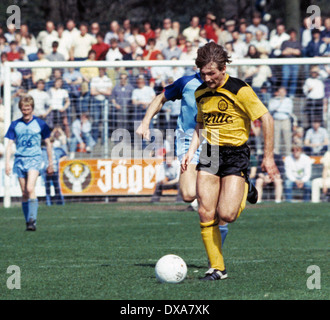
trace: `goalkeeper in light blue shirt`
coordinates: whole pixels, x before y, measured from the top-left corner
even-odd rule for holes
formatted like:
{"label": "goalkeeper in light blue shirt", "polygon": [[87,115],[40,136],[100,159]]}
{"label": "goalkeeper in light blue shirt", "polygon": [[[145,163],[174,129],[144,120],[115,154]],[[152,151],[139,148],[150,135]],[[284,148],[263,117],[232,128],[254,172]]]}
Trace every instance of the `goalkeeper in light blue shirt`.
{"label": "goalkeeper in light blue shirt", "polygon": [[[32,97],[27,95],[21,98],[19,104],[20,111],[22,112],[22,117],[12,122],[5,136],[9,140],[6,149],[6,175],[13,173],[17,174],[22,192],[22,208],[26,222],[26,230],[31,231],[35,231],[38,211],[38,200],[35,193],[35,187],[38,176],[42,167],[42,158],[41,141],[44,140],[47,149],[47,153],[49,161],[47,170],[48,174],[53,174],[52,152],[52,148],[50,140],[50,130],[47,124],[42,120],[33,115],[34,105],[34,101]],[[12,152],[13,143],[16,143],[16,150],[13,170],[10,165],[10,161]]]}

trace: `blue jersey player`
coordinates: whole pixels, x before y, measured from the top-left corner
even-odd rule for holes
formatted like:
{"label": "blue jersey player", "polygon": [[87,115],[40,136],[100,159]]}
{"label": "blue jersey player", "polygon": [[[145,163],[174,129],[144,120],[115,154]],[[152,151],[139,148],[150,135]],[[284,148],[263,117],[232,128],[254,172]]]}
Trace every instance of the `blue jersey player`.
{"label": "blue jersey player", "polygon": [[[173,101],[178,99],[181,100],[181,110],[177,120],[176,137],[176,151],[178,159],[181,163],[183,157],[188,150],[193,134],[194,129],[196,125],[197,107],[195,97],[195,91],[203,82],[199,73],[194,74],[196,75],[184,76],[164,88],[164,92],[156,96],[149,106],[143,119],[136,132],[144,138],[150,141],[150,135],[149,126],[152,119],[157,113],[159,113],[165,102],[171,100]],[[180,174],[179,186],[182,197],[185,202],[197,202],[196,197],[196,186],[197,174],[196,165],[198,164],[201,147],[201,145],[194,155],[186,170]],[[221,233],[223,243],[228,232],[228,228],[227,223],[221,221],[219,226]]]}
{"label": "blue jersey player", "polygon": [[[19,103],[19,108],[22,113],[22,117],[12,122],[5,136],[9,140],[6,149],[6,174],[10,175],[12,171],[17,174],[22,192],[22,208],[26,222],[27,231],[36,231],[36,224],[38,209],[38,200],[35,193],[35,189],[36,181],[39,175],[39,171],[42,167],[42,158],[41,141],[44,140],[47,150],[49,161],[47,171],[48,175],[53,173],[52,152],[50,138],[50,130],[47,124],[42,120],[33,115],[34,105],[34,99],[30,96],[23,96]],[[16,143],[16,150],[13,170],[11,169],[10,162],[13,143]]]}

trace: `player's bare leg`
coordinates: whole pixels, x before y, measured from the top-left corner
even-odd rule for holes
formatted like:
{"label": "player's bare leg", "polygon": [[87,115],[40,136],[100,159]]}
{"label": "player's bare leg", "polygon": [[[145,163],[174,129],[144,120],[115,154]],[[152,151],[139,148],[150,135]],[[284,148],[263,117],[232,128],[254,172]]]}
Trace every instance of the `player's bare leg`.
{"label": "player's bare leg", "polygon": [[244,177],[234,176],[236,175],[232,175],[221,178],[221,189],[217,211],[221,219],[222,220],[228,223],[234,222],[239,216],[245,207],[248,190],[248,185]]}

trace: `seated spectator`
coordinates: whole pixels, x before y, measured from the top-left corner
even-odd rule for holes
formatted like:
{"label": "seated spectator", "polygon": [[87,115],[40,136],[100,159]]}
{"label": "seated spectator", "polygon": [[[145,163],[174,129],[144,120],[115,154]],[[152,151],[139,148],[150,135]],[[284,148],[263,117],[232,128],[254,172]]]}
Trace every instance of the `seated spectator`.
{"label": "seated spectator", "polygon": [[37,59],[37,54],[38,48],[32,41],[32,35],[28,34],[26,37],[26,44],[24,44],[22,45],[22,49],[24,49],[26,55],[29,61],[32,61]]}
{"label": "seated spectator", "polygon": [[114,20],[114,21],[111,22],[109,28],[110,26],[110,30],[105,34],[105,37],[104,42],[110,45],[112,44],[110,42],[112,38],[118,39],[118,32],[120,28],[120,26],[118,22]]}
{"label": "seated spectator", "polygon": [[128,48],[126,48],[126,52],[123,57],[123,60],[142,60],[143,58],[143,50],[136,42],[132,42]]}
{"label": "seated spectator", "polygon": [[325,128],[321,127],[321,122],[316,120],[314,120],[311,128],[307,130],[305,137],[304,144],[304,150],[306,154],[311,155],[322,155],[327,151],[329,142],[329,137],[328,139],[329,134]]}
{"label": "seated spectator", "polygon": [[140,28],[136,25],[132,27],[131,31],[131,35],[129,35],[126,39],[130,44],[134,43],[136,44],[142,49],[145,47],[146,43],[147,43],[145,38],[140,32]]}
{"label": "seated spectator", "polygon": [[181,53],[180,60],[195,60],[197,57],[197,52],[198,48],[194,47],[192,42],[188,41],[186,41],[186,51]]}
{"label": "seated spectator", "polygon": [[63,78],[62,73],[62,69],[55,68],[54,70],[53,68],[53,73],[50,79],[46,84],[45,90],[46,88],[47,92],[51,87],[54,87],[54,84],[57,79],[62,79],[62,89],[69,90],[69,87],[65,80]]}
{"label": "seated spectator", "polygon": [[106,74],[106,68],[99,68],[99,76],[92,78],[90,86],[91,102],[91,114],[93,118],[92,131],[92,136],[95,142],[97,142],[100,134],[101,133],[100,128],[102,128],[102,123],[104,120],[104,106],[105,100],[109,99],[112,91],[112,83],[110,79]]}
{"label": "seated spectator", "polygon": [[292,154],[284,159],[286,179],[285,182],[285,197],[287,202],[292,202],[292,192],[294,188],[303,190],[303,199],[305,202],[310,201],[311,191],[311,178],[312,162],[309,156],[302,153],[302,147],[295,144],[292,148]]}
{"label": "seated spectator", "polygon": [[292,139],[292,144],[303,145],[304,143],[304,128],[300,126],[298,127],[297,127],[293,130]]}
{"label": "seated spectator", "polygon": [[18,49],[19,49],[17,41],[14,40],[10,42],[10,49],[7,53],[8,62],[9,61],[15,61],[20,59],[20,57]]}
{"label": "seated spectator", "polygon": [[[231,58],[231,60],[235,62],[238,58],[239,60],[239,55],[234,51],[232,42],[226,42],[224,46],[226,50]],[[238,78],[238,67],[229,65],[226,68],[226,72],[232,77]]]}
{"label": "seated spectator", "polygon": [[265,37],[264,32],[261,30],[256,30],[255,35],[255,39],[250,43],[253,44],[255,46],[260,55],[265,54],[269,56],[271,52],[271,47],[269,42]]}
{"label": "seated spectator", "polygon": [[306,48],[306,56],[309,57],[318,57],[323,56],[327,48],[327,45],[322,41],[321,36],[321,32],[320,30],[315,28],[315,29],[312,30],[312,39],[308,44]]}
{"label": "seated spectator", "polygon": [[96,143],[92,136],[92,125],[90,121],[87,113],[82,113],[80,117],[76,118],[76,119],[72,124],[72,130],[71,128],[72,134],[70,144],[70,159],[73,159],[77,150],[79,144],[79,149],[84,150],[87,152],[91,152]]}
{"label": "seated spectator", "polygon": [[2,34],[0,34],[0,54],[5,53],[7,53],[10,49],[10,48],[7,43],[5,36]]}
{"label": "seated spectator", "polygon": [[118,41],[117,38],[112,38],[110,41],[110,47],[108,51],[107,52],[105,59],[108,61],[124,60],[123,59],[123,52],[119,49],[118,45]]}
{"label": "seated spectator", "polygon": [[[244,75],[245,80],[248,84],[252,86],[253,89],[258,96],[259,98],[261,95],[261,89],[268,83],[272,80],[273,74],[271,68],[267,65],[253,65],[251,66],[247,66],[242,68]],[[255,50],[257,50],[251,46],[250,45],[249,50],[251,52]],[[268,58],[267,56],[263,55],[260,57],[264,59]],[[259,53],[257,52],[255,56],[259,56]]]}
{"label": "seated spectator", "polygon": [[231,42],[233,41],[232,32],[235,30],[236,24],[235,20],[228,20],[222,25],[220,25],[220,27],[217,31],[218,40],[218,44],[222,45],[224,46],[227,42]]}
{"label": "seated spectator", "polygon": [[291,98],[287,97],[287,92],[285,87],[281,87],[277,92],[277,95],[269,101],[269,111],[272,115],[274,119],[274,150],[275,154],[281,154],[280,149],[283,145],[285,150],[284,155],[287,156],[291,153],[292,132],[291,115],[293,111],[293,102]]}
{"label": "seated spectator", "polygon": [[240,34],[238,30],[234,30],[234,32],[232,32],[232,39],[233,37],[232,43],[233,49],[236,54],[238,59],[244,58],[246,56],[248,48],[246,44],[241,38]]}
{"label": "seated spectator", "polygon": [[96,54],[95,58],[97,59],[95,60],[105,60],[106,55],[110,47],[111,46],[104,42],[104,37],[103,33],[100,32],[96,34],[96,41],[98,42],[92,45],[92,50],[94,50]]}
{"label": "seated spectator", "polygon": [[171,37],[169,38],[168,39],[168,46],[162,50],[162,54],[163,54],[165,60],[171,60],[173,56],[174,57],[178,58],[179,60],[182,53],[181,48],[180,50],[177,46],[176,38],[175,37]]}
{"label": "seated spectator", "polygon": [[146,60],[157,60],[157,55],[162,52],[161,51],[155,48],[156,42],[157,41],[153,38],[149,38],[147,44],[147,45],[143,53],[143,59]]}
{"label": "seated spectator", "polygon": [[217,43],[218,39],[218,37],[216,33],[216,31],[218,28],[218,26],[216,24],[216,16],[211,13],[208,13],[206,16],[206,21],[203,28],[206,30],[206,38],[210,40],[212,40]]}
{"label": "seated spectator", "polygon": [[[161,170],[158,174],[158,179],[154,193],[152,197],[151,202],[159,202],[163,190],[170,190],[174,189],[175,190],[179,190],[180,162],[171,155],[167,153],[164,157],[164,161],[163,162],[160,170]],[[181,201],[180,192],[178,191],[177,202]],[[166,153],[166,151],[163,152]]]}
{"label": "seated spectator", "polygon": [[[56,147],[53,145],[52,151],[53,171],[53,175],[48,175],[46,171],[48,164],[48,158],[47,151],[45,147],[42,148],[42,156],[44,165],[40,175],[43,177],[45,183],[46,199],[46,206],[52,206],[51,191],[51,185],[53,185],[55,195],[54,200],[57,205],[64,205],[64,197],[61,190],[59,174],[59,165],[60,161],[65,160],[67,155],[65,151],[61,148]],[[51,142],[55,142],[53,138],[50,138]]]}
{"label": "seated spectator", "polygon": [[[323,164],[322,177],[318,178],[312,180],[312,202],[314,203],[319,203],[321,199],[326,202],[326,198],[328,193],[328,189],[330,189],[330,151],[327,151],[321,159],[321,163]],[[322,191],[322,196],[320,193],[321,189]],[[329,201],[330,199],[328,199],[328,203]]]}
{"label": "seated spectator", "polygon": [[58,41],[54,41],[52,44],[52,50],[46,57],[47,60],[52,61],[65,61],[65,59],[64,55],[58,52],[59,43]]}
{"label": "seated spectator", "polygon": [[151,26],[151,25],[150,21],[147,20],[143,22],[143,29],[144,29],[142,33],[142,34],[145,38],[146,43],[148,43],[148,40],[152,38],[154,39],[155,37],[155,33]]}
{"label": "seated spectator", "polygon": [[70,101],[68,91],[62,88],[63,80],[59,78],[55,80],[54,87],[50,88],[49,92],[50,98],[50,108],[53,119],[53,126],[59,125],[64,128],[67,137],[71,136],[70,135],[70,130],[68,120],[67,110],[70,105]]}
{"label": "seated spectator", "polygon": [[68,144],[67,146],[68,139],[61,127],[62,126],[56,125],[51,132],[51,134],[50,138],[54,140],[53,145],[55,148],[62,148],[67,154],[68,150]]}
{"label": "seated spectator", "polygon": [[261,203],[263,198],[263,188],[267,185],[273,184],[275,189],[275,203],[281,203],[282,199],[283,191],[283,181],[285,177],[284,163],[283,160],[282,155],[276,154],[275,153],[274,158],[276,165],[279,170],[279,175],[276,175],[273,181],[271,180],[266,172],[262,172],[261,169],[261,165],[263,157],[263,155],[259,155],[258,158],[258,163],[255,186],[258,191],[258,203]]}
{"label": "seated spectator", "polygon": [[117,42],[118,40],[118,47],[121,54],[122,52],[122,55],[129,53],[130,49],[130,42],[127,41],[127,38],[125,34],[125,30],[122,28],[121,27],[118,31],[118,37]]}
{"label": "seated spectator", "polygon": [[251,24],[245,29],[248,31],[252,33],[255,38],[256,31],[261,30],[263,33],[266,40],[268,37],[269,30],[267,26],[261,23],[262,22],[262,18],[260,12],[254,12],[253,15],[252,20],[252,24]]}

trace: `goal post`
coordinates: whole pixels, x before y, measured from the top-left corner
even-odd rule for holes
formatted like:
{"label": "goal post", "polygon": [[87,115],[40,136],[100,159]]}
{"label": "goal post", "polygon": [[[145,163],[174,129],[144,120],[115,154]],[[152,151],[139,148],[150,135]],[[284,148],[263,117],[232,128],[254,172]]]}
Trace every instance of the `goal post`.
{"label": "goal post", "polygon": [[[119,68],[124,70],[160,68],[180,68],[192,70],[195,66],[194,60],[173,60],[169,61],[163,60],[147,61],[143,60],[139,61],[86,61],[40,62],[36,61],[32,62],[5,62],[3,66],[4,70],[4,93],[3,98],[5,108],[4,123],[4,131],[6,132],[12,120],[12,90],[11,86],[12,78],[12,70],[19,69],[33,69],[46,68],[66,70],[70,68],[78,69],[83,68],[105,68],[111,71],[115,70]],[[233,60],[228,67],[228,73],[245,81],[246,70],[251,67],[257,69],[261,67],[269,68],[277,80],[269,83],[267,88],[273,93],[282,85],[282,67],[295,65],[299,67],[297,91],[294,116],[296,116],[302,124],[305,120],[304,108],[307,98],[302,92],[302,84],[309,76],[309,70],[311,66],[319,66],[324,72],[323,77],[330,77],[330,58],[296,58],[298,59],[285,58],[275,59],[270,58],[266,59],[241,59]],[[100,130],[101,139],[104,139],[100,151],[82,155],[90,159],[110,159],[113,155],[112,151],[115,150],[116,129],[122,129],[123,135],[118,138],[124,139],[125,131],[129,131],[128,127],[130,120],[127,118],[117,118],[117,122],[115,125],[112,112],[116,111],[110,99],[106,99],[100,104],[103,112],[99,121],[99,128],[94,128]],[[3,203],[6,208],[11,206],[11,179],[5,175],[4,180],[4,186]],[[330,133],[329,107],[323,110],[324,125]],[[69,114],[71,126],[76,114]],[[159,129],[159,122],[154,122],[154,130]],[[128,157],[130,153],[124,151],[130,151],[128,146],[128,149],[123,151]],[[146,153],[139,153],[135,150],[142,157],[147,156]],[[164,117],[168,120],[169,115],[165,113]],[[253,81],[253,76],[249,76],[249,80]],[[133,146],[131,155],[135,153]],[[72,103],[77,103],[70,97]],[[89,108],[92,108],[92,103],[90,102]],[[90,113],[93,118],[95,113]],[[161,130],[169,129],[162,127]],[[5,147],[7,143],[5,138]]]}

